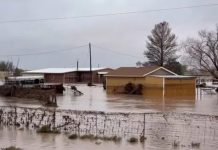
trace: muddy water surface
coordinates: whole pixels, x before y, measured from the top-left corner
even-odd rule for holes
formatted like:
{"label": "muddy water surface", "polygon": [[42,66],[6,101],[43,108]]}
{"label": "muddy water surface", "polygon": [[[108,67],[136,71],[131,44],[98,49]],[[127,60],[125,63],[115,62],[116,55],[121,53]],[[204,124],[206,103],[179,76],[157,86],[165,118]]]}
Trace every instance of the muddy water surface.
{"label": "muddy water surface", "polygon": [[[113,149],[126,150],[137,150],[152,149],[156,149],[155,146],[146,146],[146,144],[130,144],[126,142],[117,143],[111,142],[103,142],[100,144],[96,144],[96,140],[69,140],[67,136],[68,135],[60,134],[38,134],[33,131],[29,130],[25,130],[21,131],[11,127],[0,127],[0,148],[8,147],[9,146],[13,145],[22,148],[26,150],[40,150],[38,149],[47,150],[73,150],[71,149],[78,150],[109,150]],[[168,146],[171,147],[171,145]]]}
{"label": "muddy water surface", "polygon": [[[155,111],[164,111],[187,112],[193,112],[207,114],[218,114],[218,94],[212,94],[208,95],[208,94],[202,92],[202,96],[196,96],[196,100],[178,99],[163,100],[162,98],[156,99],[147,99],[142,96],[132,95],[107,95],[102,86],[98,85],[93,87],[89,87],[85,85],[77,85],[77,88],[85,94],[81,96],[75,96],[70,88],[66,88],[66,90],[63,95],[58,95],[57,98],[58,104],[58,108],[63,109],[86,110],[114,111],[148,112]],[[32,107],[42,107],[41,103],[36,100],[24,99],[10,98],[0,97],[0,105],[12,105]]]}
{"label": "muddy water surface", "polygon": [[[88,87],[85,85],[78,85],[77,88],[85,94],[81,96],[75,96],[71,90],[67,88],[64,94],[57,97],[58,103],[58,108],[62,109],[85,110],[117,111],[132,112],[154,112],[158,111],[177,112],[192,112],[202,114],[211,114],[218,115],[218,94],[209,94],[204,93],[201,97],[197,95],[196,100],[178,99],[165,100],[161,99],[146,99],[142,96],[112,95],[107,95],[103,89],[102,86]],[[26,149],[39,150],[37,149],[54,150],[52,149],[60,150],[64,149],[95,150],[109,150],[113,149],[126,150],[164,149],[172,149],[172,141],[166,142],[160,139],[170,132],[157,133],[161,135],[152,142],[148,140],[143,144],[134,144],[134,145],[124,142],[118,143],[108,142],[104,142],[100,145],[96,145],[95,141],[83,140],[69,140],[66,135],[62,134],[55,135],[53,134],[38,134],[33,130],[23,130],[25,131],[18,130],[12,127],[0,127],[0,148],[8,146],[13,145]],[[30,107],[42,107],[41,103],[36,100],[23,99],[11,98],[0,97],[0,105],[4,106],[7,105]],[[211,136],[214,141],[214,144],[208,145],[201,143],[201,147],[198,149],[205,149],[212,150],[218,149],[216,136]],[[206,128],[205,132],[201,133],[201,129],[198,127],[192,130],[197,133],[199,132],[196,137],[199,137],[201,139],[207,139],[207,136],[205,136]],[[179,148],[181,149],[191,149],[190,144],[192,143],[187,143]],[[212,129],[207,132],[211,132],[209,135],[217,135],[216,130],[212,131]],[[177,137],[177,134],[169,136]],[[192,135],[191,132],[186,134]],[[155,131],[152,135],[156,135]],[[202,142],[205,140],[199,140]],[[161,126],[157,128],[161,128]]]}

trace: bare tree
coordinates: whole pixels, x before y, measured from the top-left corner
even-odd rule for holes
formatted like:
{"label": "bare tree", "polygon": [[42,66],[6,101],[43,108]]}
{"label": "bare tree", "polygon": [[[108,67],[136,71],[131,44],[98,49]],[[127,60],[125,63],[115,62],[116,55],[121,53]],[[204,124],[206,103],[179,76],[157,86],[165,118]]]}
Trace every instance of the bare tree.
{"label": "bare tree", "polygon": [[217,79],[218,79],[218,24],[216,27],[216,31],[211,31],[203,30],[199,32],[199,38],[197,39],[189,39],[185,42],[184,46],[186,51],[188,54],[191,61],[191,65],[198,69],[207,71],[208,72]]}
{"label": "bare tree", "polygon": [[136,64],[137,67],[139,67],[143,66],[143,63],[139,61],[137,61]]}
{"label": "bare tree", "polygon": [[0,61],[0,71],[13,71],[14,67],[12,62],[6,61]]}
{"label": "bare tree", "polygon": [[176,38],[175,34],[171,33],[171,28],[170,28],[168,23],[165,21],[155,25],[154,29],[151,31],[151,35],[148,36],[148,40],[146,43],[147,51],[144,52],[144,55],[148,58],[150,63],[155,64],[153,65],[164,66],[170,60],[175,59],[177,58],[175,54],[177,50],[176,48],[177,48]]}

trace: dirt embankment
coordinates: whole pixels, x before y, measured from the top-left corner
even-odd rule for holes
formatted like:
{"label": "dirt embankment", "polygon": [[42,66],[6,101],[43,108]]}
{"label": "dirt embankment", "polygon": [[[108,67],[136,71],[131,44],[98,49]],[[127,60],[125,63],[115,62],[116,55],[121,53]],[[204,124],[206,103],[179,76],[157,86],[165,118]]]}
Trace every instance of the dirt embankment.
{"label": "dirt embankment", "polygon": [[55,90],[53,89],[46,89],[46,90],[38,88],[16,88],[14,93],[13,96],[16,97],[20,98],[35,99],[44,101],[48,101],[50,100],[50,96],[55,95]]}

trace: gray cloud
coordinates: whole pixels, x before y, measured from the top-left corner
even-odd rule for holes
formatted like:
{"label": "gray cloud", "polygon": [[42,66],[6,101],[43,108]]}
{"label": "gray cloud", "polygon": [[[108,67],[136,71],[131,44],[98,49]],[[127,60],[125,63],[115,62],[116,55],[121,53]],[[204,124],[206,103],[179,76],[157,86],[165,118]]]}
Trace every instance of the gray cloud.
{"label": "gray cloud", "polygon": [[[136,14],[109,16],[89,18],[72,19],[62,20],[55,20],[36,22],[25,22],[0,24],[0,54],[26,53],[48,51],[60,49],[65,49],[81,45],[87,44],[91,42],[96,45],[110,49],[122,53],[127,53],[131,55],[138,56],[139,58],[130,57],[125,55],[116,54],[112,52],[103,50],[93,47],[93,61],[94,65],[113,67],[124,66],[134,66],[137,60],[143,60],[142,54],[145,49],[145,44],[146,38],[156,23],[165,20],[169,22],[173,31],[178,36],[178,41],[182,41],[188,37],[196,36],[198,31],[205,28],[209,29],[213,29],[218,21],[217,18],[217,7],[199,8],[177,10]],[[165,8],[186,6],[212,3],[216,3],[216,0],[204,1],[206,0],[185,0],[181,1],[169,0],[118,0],[69,0],[18,0],[2,0],[0,6],[0,21],[22,19],[34,19],[59,17],[78,16],[119,12],[133,11]],[[71,52],[55,53],[47,55],[20,57],[20,66],[28,69],[48,67],[66,67],[75,66],[77,58],[79,59],[81,67],[88,67],[88,46]],[[0,57],[0,59],[17,61],[18,57]]]}

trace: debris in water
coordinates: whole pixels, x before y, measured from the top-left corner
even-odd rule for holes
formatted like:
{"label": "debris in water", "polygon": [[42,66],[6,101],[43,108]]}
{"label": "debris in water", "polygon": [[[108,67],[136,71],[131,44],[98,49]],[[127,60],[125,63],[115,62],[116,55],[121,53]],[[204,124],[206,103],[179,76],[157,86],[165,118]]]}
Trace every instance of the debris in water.
{"label": "debris in water", "polygon": [[75,96],[79,96],[84,94],[82,92],[78,90],[76,86],[71,86],[71,90],[73,90]]}

